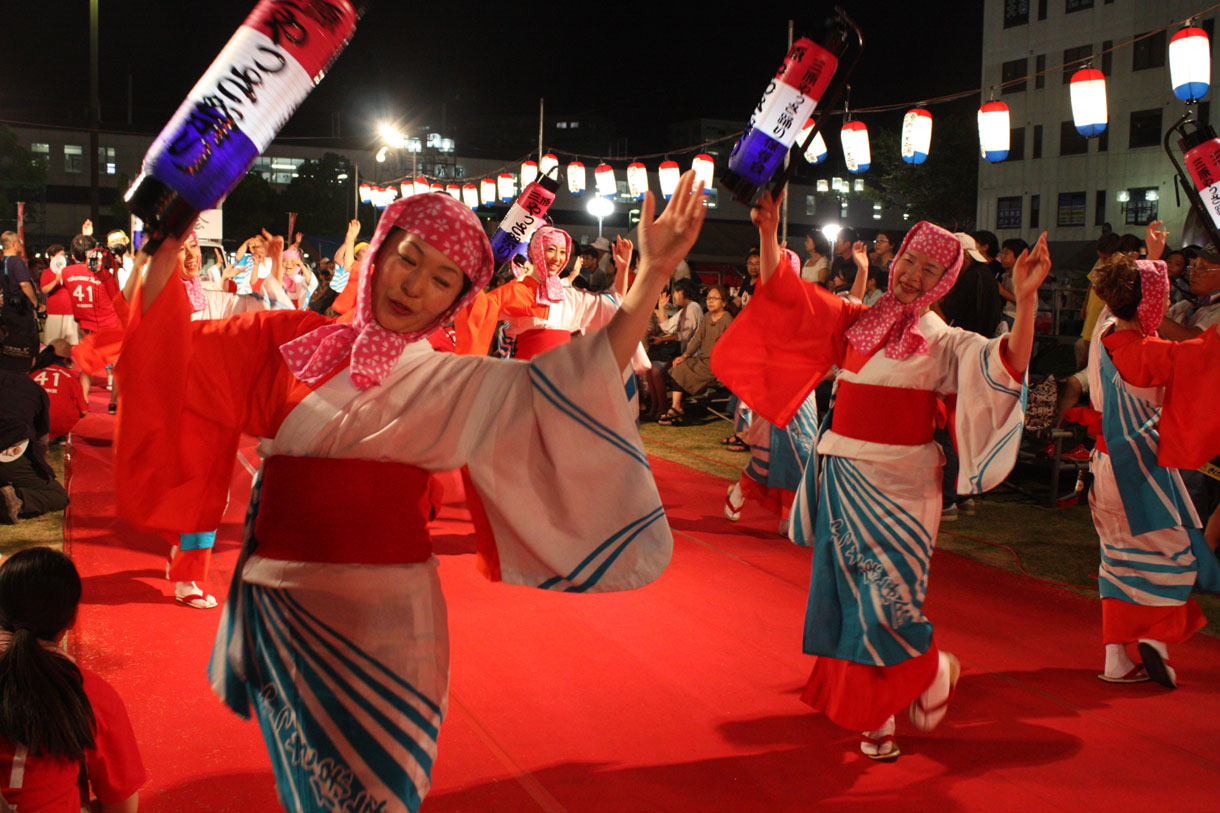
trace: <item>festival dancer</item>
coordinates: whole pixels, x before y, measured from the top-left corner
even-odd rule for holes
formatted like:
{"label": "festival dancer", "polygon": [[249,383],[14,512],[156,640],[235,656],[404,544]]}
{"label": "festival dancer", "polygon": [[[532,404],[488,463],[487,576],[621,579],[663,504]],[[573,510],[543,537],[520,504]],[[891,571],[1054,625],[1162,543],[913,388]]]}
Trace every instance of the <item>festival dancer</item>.
{"label": "festival dancer", "polygon": [[823,472],[809,465],[793,506],[791,537],[796,544],[813,545],[812,577],[804,633],[804,651],[817,657],[802,699],[841,726],[864,732],[860,751],[874,759],[894,759],[901,753],[894,739],[895,713],[907,706],[916,729],[930,731],[944,718],[961,669],[955,656],[939,650],[922,608],[941,509],[941,451],[932,439],[940,397],[957,394],[956,443],[961,461],[957,490],[976,494],[999,484],[1015,462],[1023,415],[1024,372],[1032,348],[1037,289],[1051,267],[1044,235],[1013,271],[1019,310],[1013,332],[998,340],[946,326],[928,307],[950,289],[962,264],[962,248],[951,232],[923,221],[911,229],[891,266],[889,291],[872,307],[850,303],[802,280],[788,262],[781,262],[777,238],[778,202],[765,192],[753,215],[762,235],[763,265],[758,291],[713,354],[714,372],[757,413],[778,426],[786,426],[831,365],[840,366],[834,398],[817,446]]}
{"label": "festival dancer", "polygon": [[[702,188],[689,171],[659,218],[651,193],[642,205],[640,276],[605,329],[560,347],[528,364],[434,352],[425,338],[481,290],[493,273],[491,247],[475,214],[446,194],[416,195],[387,206],[369,247],[354,319],[340,324],[308,311],[267,312],[190,324],[182,286],[167,285],[177,245],[168,239],[153,259],[138,297],[123,359],[124,400],[115,466],[120,513],[138,526],[183,531],[217,524],[238,439],[242,431],[261,437],[264,462],[251,496],[243,555],[229,593],[210,667],[214,688],[239,715],[256,714],[263,728],[282,802],[289,810],[416,810],[429,788],[438,728],[447,706],[448,648],[445,608],[427,529],[427,473],[468,466],[467,497],[475,507],[480,569],[493,580],[570,592],[634,589],[656,578],[669,560],[673,541],[618,377],[644,333],[656,297],[696,238],[704,215]],[[595,511],[563,494],[597,479],[611,511]],[[301,485],[325,481],[331,492],[326,503],[299,499]],[[527,458],[531,477],[520,477]]]}
{"label": "festival dancer", "polygon": [[[779,533],[786,538],[789,533],[789,511],[808,464],[817,465],[815,446],[818,417],[815,397],[811,392],[786,427],[781,429],[742,405],[733,411],[736,420],[733,438],[744,437],[752,455],[736,483],[729,487],[724,509],[725,518],[736,523],[747,500],[753,500],[779,518]],[[800,274],[800,261],[796,254],[784,248],[780,254],[796,273]]]}
{"label": "festival dancer", "polygon": [[[1168,645],[1184,641],[1207,624],[1202,611],[1190,595],[1193,590],[1220,591],[1220,565],[1204,538],[1201,521],[1178,469],[1156,465],[1161,439],[1161,411],[1177,358],[1190,359],[1200,375],[1193,381],[1178,374],[1173,398],[1190,404],[1195,411],[1215,410],[1215,369],[1201,363],[1206,341],[1217,347],[1214,327],[1207,338],[1180,343],[1153,338],[1168,306],[1169,282],[1165,263],[1157,259],[1136,261],[1119,252],[1094,271],[1093,290],[1105,304],[1089,346],[1089,394],[1094,408],[1102,413],[1102,430],[1089,467],[1095,477],[1089,500],[1101,547],[1099,579],[1105,664],[1099,678],[1110,683],[1156,682],[1171,689],[1177,686],[1176,670],[1169,664]],[[1164,231],[1154,236],[1150,228],[1149,256],[1160,258],[1164,244]],[[1191,441],[1215,448],[1220,442],[1189,432]]]}

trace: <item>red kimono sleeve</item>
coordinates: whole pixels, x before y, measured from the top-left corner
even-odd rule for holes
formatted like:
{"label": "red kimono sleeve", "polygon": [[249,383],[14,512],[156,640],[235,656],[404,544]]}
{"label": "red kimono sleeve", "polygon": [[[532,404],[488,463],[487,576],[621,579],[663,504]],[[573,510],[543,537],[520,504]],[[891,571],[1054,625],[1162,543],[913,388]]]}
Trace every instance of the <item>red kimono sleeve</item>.
{"label": "red kimono sleeve", "polygon": [[348,280],[343,289],[331,304],[331,308],[334,312],[342,315],[347,313],[355,307],[363,263],[359,264],[349,275]]}
{"label": "red kimono sleeve", "polygon": [[782,260],[779,268],[757,291],[733,322],[713,350],[711,362],[713,374],[735,394],[765,419],[779,427],[784,427],[832,366],[843,362],[847,346],[844,332],[867,307],[850,303],[818,286],[801,280]]}
{"label": "red kimono sleeve", "polygon": [[192,322],[185,286],[169,284],[146,314],[142,312],[142,288],[136,295],[122,356],[117,367],[122,388],[114,457],[118,514],[138,528],[156,532],[191,533],[214,529],[223,514],[240,434],[272,436],[279,425],[292,378],[278,350],[281,344],[327,322],[325,318],[308,311],[253,312],[223,320]]}
{"label": "red kimono sleeve", "polygon": [[1164,387],[1165,391],[1159,428],[1160,438],[1157,463],[1166,468],[1197,469],[1220,453],[1220,387],[1220,340],[1215,325],[1196,338],[1182,343],[1143,337],[1133,330],[1116,331],[1101,339],[1125,382],[1140,387]]}
{"label": "red kimono sleeve", "polygon": [[513,281],[488,292],[480,292],[463,310],[456,314],[454,322],[457,335],[457,354],[462,355],[488,355],[498,321],[503,317],[546,316],[548,309],[536,303],[536,286],[522,281]]}

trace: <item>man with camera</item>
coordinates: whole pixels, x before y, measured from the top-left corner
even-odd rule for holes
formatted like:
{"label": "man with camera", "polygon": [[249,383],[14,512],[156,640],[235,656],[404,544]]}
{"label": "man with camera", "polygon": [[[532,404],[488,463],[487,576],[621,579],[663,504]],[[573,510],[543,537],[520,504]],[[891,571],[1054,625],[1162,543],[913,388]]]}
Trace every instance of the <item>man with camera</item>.
{"label": "man with camera", "polygon": [[0,341],[0,369],[26,373],[31,369],[33,360],[39,350],[38,299],[29,269],[21,255],[22,243],[15,231],[5,231],[0,236],[4,265],[3,276],[0,280],[0,333],[4,337]]}

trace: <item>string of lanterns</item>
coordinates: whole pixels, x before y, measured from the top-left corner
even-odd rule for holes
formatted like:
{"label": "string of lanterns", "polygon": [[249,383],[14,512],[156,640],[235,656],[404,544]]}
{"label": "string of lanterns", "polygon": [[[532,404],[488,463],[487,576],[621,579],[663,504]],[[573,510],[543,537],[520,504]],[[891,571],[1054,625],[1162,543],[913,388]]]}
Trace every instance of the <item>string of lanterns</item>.
{"label": "string of lanterns", "polygon": [[[495,179],[485,178],[479,183],[430,183],[424,175],[387,186],[360,184],[360,201],[382,209],[398,198],[431,191],[443,191],[471,208],[513,202],[517,191],[517,176],[502,170]],[[1173,34],[1169,43],[1170,82],[1175,97],[1191,105],[1206,96],[1210,86],[1211,48],[1206,31],[1190,24]],[[1105,75],[1099,70],[1086,66],[1074,72],[1068,85],[1074,126],[1083,137],[1099,137],[1109,125]],[[977,116],[981,157],[990,162],[1004,162],[1010,151],[1010,110],[1005,103],[993,100],[980,105]],[[924,164],[930,152],[933,116],[922,106],[909,110],[903,118],[900,153],[905,163]],[[840,129],[840,140],[847,171],[857,175],[866,172],[872,163],[867,126],[844,111],[847,119]],[[546,153],[536,162],[530,158],[521,163],[519,174],[522,189],[542,175],[557,174],[561,163],[553,153]],[[626,167],[627,197],[641,201],[648,188],[648,168],[637,158]],[[615,198],[619,191],[613,167],[603,161],[594,169],[594,190],[600,197]],[[667,201],[676,188],[681,172],[678,162],[668,159],[661,162],[657,171],[661,193]],[[586,165],[574,158],[566,167],[567,187],[572,196],[583,195],[587,187]],[[715,161],[709,154],[699,152],[690,164],[708,194],[713,186]],[[803,155],[811,165],[821,164],[829,155],[823,135],[819,131]],[[815,124],[811,117],[800,131],[797,142],[804,143]],[[829,191],[826,180],[817,181],[817,191]],[[855,180],[856,191],[862,190],[862,180]],[[837,191],[847,191],[845,181]]]}

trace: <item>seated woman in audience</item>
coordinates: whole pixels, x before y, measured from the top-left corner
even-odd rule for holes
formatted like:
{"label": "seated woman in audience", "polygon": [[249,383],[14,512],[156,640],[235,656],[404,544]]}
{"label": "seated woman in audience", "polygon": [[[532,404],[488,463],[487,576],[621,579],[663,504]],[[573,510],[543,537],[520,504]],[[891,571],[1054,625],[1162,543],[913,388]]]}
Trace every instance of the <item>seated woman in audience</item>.
{"label": "seated woman in audience", "polygon": [[695,395],[704,390],[716,380],[711,371],[710,362],[712,349],[734,319],[727,309],[729,298],[727,288],[718,284],[709,287],[705,293],[706,314],[680,356],[676,356],[669,370],[670,378],[676,386],[672,393],[671,408],[656,421],[663,425],[676,425],[681,423],[686,414],[682,406],[684,395]]}
{"label": "seated woman in audience", "polygon": [[690,342],[702,322],[704,315],[703,309],[697,300],[697,285],[689,278],[673,282],[673,301],[679,310],[671,316],[665,311],[671,296],[663,292],[659,299],[656,314],[657,333],[649,339],[648,354],[653,366],[646,372],[650,401],[650,412],[652,417],[660,416],[664,410],[665,374],[672,362]]}
{"label": "seated woman in audience", "polygon": [[70,558],[47,547],[34,547],[12,554],[0,566],[0,793],[12,810],[63,813],[80,813],[82,806],[80,778],[83,767],[101,813],[134,813],[138,807],[138,791],[147,779],[124,703],[107,682],[91,670],[79,668],[60,645],[66,631],[74,622],[81,593],[81,580]]}
{"label": "seated woman in audience", "polygon": [[[1102,430],[1090,464],[1094,479],[1089,501],[1101,546],[1100,585],[1105,663],[1100,679],[1116,684],[1153,680],[1169,688],[1176,687],[1176,672],[1169,662],[1168,645],[1185,641],[1207,621],[1191,595],[1192,590],[1220,591],[1220,566],[1204,538],[1202,523],[1175,464],[1196,468],[1220,450],[1220,423],[1214,406],[1220,391],[1214,371],[1220,355],[1214,327],[1198,340],[1175,342],[1155,338],[1166,308],[1170,286],[1164,262],[1136,260],[1119,252],[1095,272],[1093,289],[1106,305],[1089,349],[1089,392],[1094,408],[1102,413]],[[1150,257],[1160,257],[1166,235],[1149,230]]]}

